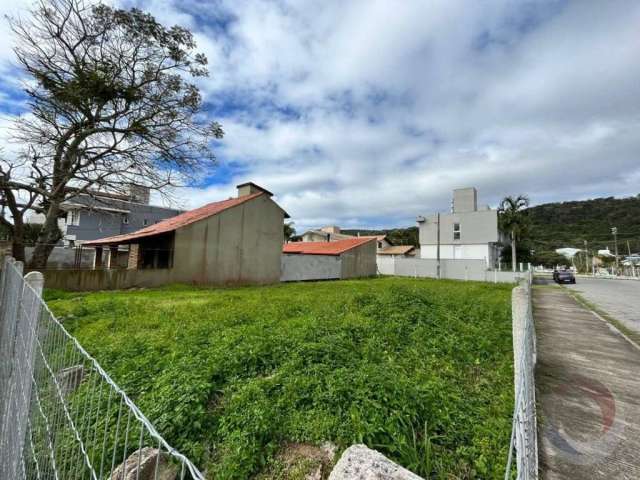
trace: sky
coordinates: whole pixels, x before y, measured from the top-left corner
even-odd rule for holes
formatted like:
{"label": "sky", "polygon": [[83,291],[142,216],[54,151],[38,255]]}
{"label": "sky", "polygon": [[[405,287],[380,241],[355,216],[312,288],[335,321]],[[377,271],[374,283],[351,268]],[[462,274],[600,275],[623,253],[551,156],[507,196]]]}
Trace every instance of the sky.
{"label": "sky", "polygon": [[[373,228],[415,225],[415,216],[449,210],[453,188],[476,186],[480,203],[495,207],[504,195],[528,194],[533,204],[608,196],[626,196],[640,194],[640,1],[481,0],[327,0],[267,1],[239,0],[121,0],[118,5],[145,9],[166,25],[179,24],[194,31],[200,49],[209,59],[210,77],[199,83],[205,99],[205,115],[222,123],[226,137],[215,149],[219,167],[207,174],[203,185],[178,191],[180,206],[193,207],[234,195],[236,184],[251,180],[268,189],[291,216],[298,230],[332,224],[348,227]],[[20,74],[15,68],[10,40],[0,42],[0,130],[25,108],[18,94]],[[1,1],[0,13],[20,12],[28,0]],[[0,33],[3,39],[10,38],[3,18]]]}

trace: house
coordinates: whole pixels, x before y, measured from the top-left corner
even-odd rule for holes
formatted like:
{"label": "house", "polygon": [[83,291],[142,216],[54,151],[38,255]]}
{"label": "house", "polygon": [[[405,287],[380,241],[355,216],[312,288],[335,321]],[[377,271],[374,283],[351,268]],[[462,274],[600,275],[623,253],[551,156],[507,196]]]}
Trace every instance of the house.
{"label": "house", "polygon": [[[129,195],[124,195],[102,192],[81,193],[62,203],[61,208],[65,213],[64,217],[59,219],[58,225],[63,235],[62,239],[64,246],[71,247],[81,245],[86,241],[99,239],[104,237],[131,233],[183,212],[180,210],[150,205],[150,188],[132,184]],[[43,214],[34,214],[28,219],[29,223],[41,223],[45,220]]]}
{"label": "house", "polygon": [[[336,226],[327,226],[319,229],[312,229],[307,231],[303,234],[301,236],[303,242],[322,242],[343,240],[351,238],[358,238],[360,235],[355,236],[342,233],[340,227]],[[375,237],[377,241],[377,251],[380,252],[388,247],[392,246],[386,235],[376,235]]]}
{"label": "house", "polygon": [[329,242],[325,241],[317,242],[297,242],[285,244],[282,249],[282,281],[326,280],[331,279],[343,279],[375,276],[377,272],[376,263],[376,237],[353,237]]}
{"label": "house", "polygon": [[[280,260],[283,241],[283,220],[289,216],[272,198],[272,193],[256,184],[249,182],[237,186],[238,192],[237,197],[208,204],[130,233],[89,241],[84,245],[96,248],[95,269],[114,268],[110,258],[125,246],[128,250],[127,270],[157,272],[157,278],[164,277],[166,281],[208,284],[261,284],[277,282],[280,278]],[[103,262],[104,251],[108,254]]]}
{"label": "house", "polygon": [[376,236],[377,244],[377,252],[380,253],[393,245],[388,239],[386,235],[378,235]]}
{"label": "house", "polygon": [[500,231],[498,227],[498,211],[487,207],[478,209],[477,200],[477,192],[475,188],[464,188],[454,190],[453,194],[452,213],[440,214],[438,224],[438,214],[417,217],[419,231],[420,257],[424,259],[437,259],[438,243],[441,260],[484,260],[488,268],[495,267],[498,263],[502,244],[509,242]]}
{"label": "house", "polygon": [[342,240],[350,238],[354,238],[354,236],[341,233],[340,227],[336,226],[327,226],[319,229],[312,229],[305,232],[301,236],[303,242],[322,242]]}

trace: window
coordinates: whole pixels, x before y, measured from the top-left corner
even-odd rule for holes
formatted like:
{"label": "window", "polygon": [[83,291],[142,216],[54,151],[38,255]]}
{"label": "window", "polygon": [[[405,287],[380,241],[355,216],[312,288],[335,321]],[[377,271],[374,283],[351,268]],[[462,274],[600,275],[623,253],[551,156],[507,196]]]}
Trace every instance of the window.
{"label": "window", "polygon": [[378,249],[382,249],[382,242],[380,241],[377,242],[378,245]]}
{"label": "window", "polygon": [[78,226],[80,222],[80,210],[70,210],[67,215],[67,222],[69,225]]}
{"label": "window", "polygon": [[453,239],[456,240],[460,240],[460,224],[458,223],[454,223],[453,228]]}
{"label": "window", "polygon": [[148,226],[149,224],[149,220],[145,218],[144,220],[143,218],[143,226]]}
{"label": "window", "polygon": [[128,224],[129,222],[129,217],[126,215],[124,215],[122,219],[122,223],[124,224]]}

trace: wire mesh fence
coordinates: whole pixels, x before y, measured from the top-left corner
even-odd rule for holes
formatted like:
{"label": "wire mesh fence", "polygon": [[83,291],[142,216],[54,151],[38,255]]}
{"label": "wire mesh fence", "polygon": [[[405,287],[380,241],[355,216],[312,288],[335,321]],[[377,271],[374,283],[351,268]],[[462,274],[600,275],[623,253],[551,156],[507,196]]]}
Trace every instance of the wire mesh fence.
{"label": "wire mesh fence", "polygon": [[531,293],[532,275],[530,271],[527,276],[513,292],[513,303],[512,307],[513,323],[515,387],[515,400],[512,431],[509,453],[505,475],[505,480],[512,478],[513,455],[515,450],[516,466],[516,479],[521,480],[534,480],[538,478],[538,455],[535,383],[536,345]]}
{"label": "wire mesh fence", "polygon": [[39,479],[70,480],[81,479],[138,480],[159,479],[204,480],[202,473],[184,456],[169,445],[137,407],[54,316],[41,298],[42,275],[34,271],[23,277],[22,264],[6,257],[0,281],[0,479]]}

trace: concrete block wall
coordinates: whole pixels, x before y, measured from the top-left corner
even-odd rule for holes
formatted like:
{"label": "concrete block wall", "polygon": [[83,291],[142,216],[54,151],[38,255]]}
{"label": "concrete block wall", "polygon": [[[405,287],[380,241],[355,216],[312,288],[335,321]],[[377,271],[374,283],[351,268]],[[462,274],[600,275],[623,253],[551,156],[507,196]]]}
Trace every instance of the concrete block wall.
{"label": "concrete block wall", "polygon": [[311,255],[289,254],[283,254],[281,258],[281,282],[313,280],[322,280],[339,279],[341,275],[342,264],[340,256],[326,255]]}

